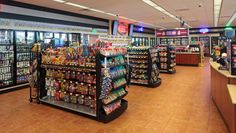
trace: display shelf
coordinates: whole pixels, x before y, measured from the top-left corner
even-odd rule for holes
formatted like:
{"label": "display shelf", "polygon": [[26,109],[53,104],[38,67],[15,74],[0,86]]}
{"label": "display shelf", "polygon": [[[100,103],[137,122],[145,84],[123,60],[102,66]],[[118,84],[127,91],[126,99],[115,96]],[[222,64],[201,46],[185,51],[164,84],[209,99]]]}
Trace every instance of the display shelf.
{"label": "display shelf", "polygon": [[81,82],[77,80],[79,79],[71,79],[59,78],[50,76],[46,76],[46,78],[48,78],[58,80],[60,81],[65,80],[66,82],[70,82],[70,81],[74,82],[78,82],[79,84],[82,83],[86,84],[87,85],[91,84],[92,85],[96,85],[96,83],[95,83]]}
{"label": "display shelf", "polygon": [[161,83],[161,79],[159,78],[157,82],[150,84],[149,86],[153,88],[158,87]]}
{"label": "display shelf", "polygon": [[112,55],[105,55],[101,54],[101,57],[104,58],[106,57],[109,58],[120,56],[124,56],[126,54],[122,54]]}
{"label": "display shelf", "polygon": [[[165,52],[160,52],[163,50],[160,50],[159,55],[159,61],[160,61],[159,65],[159,69],[162,70],[159,72],[165,73],[169,73],[169,70],[175,67],[175,65],[172,65],[174,61],[175,64],[176,57],[173,52],[175,52],[174,48],[169,45],[161,45],[157,47],[160,49],[165,49]],[[161,60],[164,59],[163,58],[168,60],[165,61]],[[162,54],[165,53],[165,55]]]}
{"label": "display shelf", "polygon": [[125,78],[126,74],[124,75],[120,75],[112,78],[113,81],[121,78]]}
{"label": "display shelf", "polygon": [[120,96],[113,100],[103,105],[107,105],[112,104],[118,101],[123,99],[128,93],[127,91],[124,95]]}
{"label": "display shelf", "polygon": [[22,67],[17,67],[17,69],[23,69],[31,67],[29,66],[26,66]]}
{"label": "display shelf", "polygon": [[[121,64],[110,65],[106,66],[107,67],[105,68],[111,68],[119,66],[123,66],[127,64],[125,63],[119,63]],[[104,68],[106,67],[104,66],[101,66]]]}
{"label": "display shelf", "polygon": [[131,79],[131,83],[136,84],[148,85],[148,83],[141,82],[133,81]]}
{"label": "display shelf", "polygon": [[143,57],[139,56],[130,56],[127,58],[140,59],[147,59],[149,57],[145,56],[141,56]]}
{"label": "display shelf", "polygon": [[25,59],[27,60],[17,60],[17,62],[30,62],[30,59]]}
{"label": "display shelf", "polygon": [[91,109],[91,108],[84,105],[75,104],[71,103],[69,103],[62,101],[58,101],[56,100],[52,97],[44,96],[46,97],[41,98],[40,101],[44,103],[45,103],[59,107],[70,110],[81,113],[96,117],[96,113],[95,109]]}
{"label": "display shelf", "polygon": [[75,66],[71,66],[59,65],[55,65],[49,64],[51,65],[47,64],[42,64],[41,67],[47,69],[54,69],[65,70],[80,71],[86,70],[94,72],[96,72],[95,68],[93,67],[89,67]]}
{"label": "display shelf", "polygon": [[127,111],[128,105],[128,101],[127,101],[123,99],[121,101],[121,107],[120,107],[111,113],[107,115],[106,116],[105,112],[101,112],[100,115],[100,121],[105,122],[103,123],[107,123],[117,118],[123,113],[125,112],[126,109]]}
{"label": "display shelf", "polygon": [[123,87],[124,89],[126,87],[127,83],[120,85],[114,88],[113,87],[111,91],[113,91],[118,90],[118,89]]}
{"label": "display shelf", "polygon": [[1,46],[6,46],[13,45],[11,43],[0,43]]}
{"label": "display shelf", "polygon": [[21,81],[17,80],[17,84],[29,83],[28,82],[28,80],[19,80]]}
{"label": "display shelf", "polygon": [[[133,51],[143,53],[148,53],[146,57],[145,62],[146,63],[141,63],[145,60],[139,56],[136,56],[140,58],[138,58],[133,59],[132,60],[132,56],[126,56],[129,58],[131,57],[131,59],[128,60],[131,67],[131,74],[132,72],[131,79],[131,84],[135,84],[146,85],[147,87],[151,87],[150,85],[152,81],[152,80],[156,80],[159,76],[159,71],[157,70],[158,69],[157,64],[158,62],[156,61],[159,61],[157,55],[158,57],[158,50],[155,48],[148,48],[140,50],[136,50],[136,48],[130,48],[132,49],[128,49],[128,54],[131,53],[133,53]],[[141,83],[140,83],[136,81],[142,80],[140,81],[144,80],[145,77],[147,79]],[[141,72],[136,70],[145,70],[145,72],[143,71]],[[143,74],[147,74],[146,75],[144,78]],[[154,69],[155,65],[156,65],[156,69]],[[151,73],[154,72],[153,74]]]}
{"label": "display shelf", "polygon": [[[106,53],[106,52],[117,51],[112,48],[108,48],[105,52],[106,48],[102,48],[102,50],[97,48],[94,55],[96,60],[96,67],[91,68],[91,67],[70,66],[56,65],[52,65],[55,57],[57,58],[59,56],[55,54],[59,52],[52,52],[54,49],[46,50],[46,53],[42,57],[42,61],[44,64],[40,65],[40,72],[39,83],[40,93],[41,102],[46,102],[47,104],[62,108],[68,110],[72,111],[77,112],[82,115],[91,116],[97,120],[103,122],[108,122],[116,118],[122,114],[127,108],[127,102],[122,99],[129,93],[125,89],[127,84],[123,84],[115,88],[114,89],[113,84],[119,85],[124,82],[122,78],[125,79],[126,75],[124,74],[126,63],[117,64],[112,66],[108,65],[107,58],[112,58],[121,55],[111,56],[109,57],[101,55],[101,52]],[[69,71],[75,71],[84,72],[86,76],[96,74],[96,84],[91,84],[91,86],[86,85],[86,82],[81,82],[84,83],[81,87],[73,83],[77,82],[81,83],[77,77],[72,79],[70,73],[67,73],[67,69]],[[78,102],[82,104],[84,101],[84,103],[88,109],[93,109],[92,112],[89,110],[83,110],[84,106],[80,106],[74,103],[71,98],[68,101],[68,92],[66,96],[62,99],[57,97],[62,95],[61,94],[60,90],[64,90],[66,85],[69,90],[73,89],[78,90],[78,86],[80,88],[76,94],[70,94],[74,99],[77,98]],[[49,74],[56,72],[60,74],[59,70],[63,70],[65,77],[61,75],[61,80],[65,80],[67,84],[57,86],[57,91],[55,88],[51,88],[47,86],[49,82],[53,82],[58,85],[59,80],[49,79],[51,75],[54,79],[54,76]],[[115,94],[120,94],[115,91],[119,91],[118,88],[124,89],[123,93],[121,92],[119,97],[117,99],[106,104],[103,104],[104,95],[112,93],[113,90]],[[61,53],[65,51],[69,51],[64,49],[70,49],[71,52],[76,51],[71,47],[67,47],[63,48],[55,49],[57,51],[59,50]],[[109,79],[110,87],[108,93],[106,86],[102,85],[107,83],[105,79]],[[47,96],[53,94],[51,93],[55,93],[54,95],[57,99],[49,100]],[[113,108],[113,105],[119,107],[109,114],[108,110]],[[75,54],[81,57],[86,57],[80,53],[71,53],[70,55]],[[122,100],[121,107],[117,104],[121,99]],[[70,56],[62,62],[69,62],[66,60],[70,60]],[[50,65],[45,63],[46,61],[53,62]],[[102,65],[102,62],[105,62],[104,66],[108,66],[105,69]],[[116,76],[112,80],[110,74]],[[112,64],[117,63],[113,61],[108,63]],[[119,67],[112,69],[110,69],[117,66],[122,66],[124,67]],[[120,73],[113,74],[117,71],[120,71]],[[49,56],[50,53],[54,54],[53,56]],[[66,52],[62,54],[67,56]],[[52,73],[47,73],[51,70]],[[89,47],[93,48],[93,46],[89,46]],[[126,91],[125,95],[122,95]],[[90,108],[94,106],[96,108]],[[92,95],[87,96],[91,93]],[[82,46],[78,48],[83,48]],[[79,96],[77,93],[80,93]],[[46,100],[44,99],[46,96]],[[69,81],[74,80],[71,82]]]}

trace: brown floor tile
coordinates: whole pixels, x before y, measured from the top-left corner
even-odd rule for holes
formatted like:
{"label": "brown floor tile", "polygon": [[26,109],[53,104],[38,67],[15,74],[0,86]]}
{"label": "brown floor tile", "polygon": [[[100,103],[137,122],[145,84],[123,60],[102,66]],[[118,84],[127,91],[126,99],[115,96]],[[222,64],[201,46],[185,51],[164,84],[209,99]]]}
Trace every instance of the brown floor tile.
{"label": "brown floor tile", "polygon": [[92,133],[227,133],[227,129],[221,117],[210,96],[210,79],[209,64],[206,62],[204,67],[193,67],[177,66],[177,73],[172,75],[170,74],[161,74],[162,84],[156,88],[149,88],[138,86],[131,86],[127,89],[129,93],[126,98],[129,102],[128,108],[124,114],[117,119],[107,124],[102,123],[71,113],[42,104],[29,103],[28,98],[29,92],[29,88],[9,93],[0,95],[0,132],[3,133],[53,133],[57,132],[68,133],[66,132],[75,133],[81,132]]}

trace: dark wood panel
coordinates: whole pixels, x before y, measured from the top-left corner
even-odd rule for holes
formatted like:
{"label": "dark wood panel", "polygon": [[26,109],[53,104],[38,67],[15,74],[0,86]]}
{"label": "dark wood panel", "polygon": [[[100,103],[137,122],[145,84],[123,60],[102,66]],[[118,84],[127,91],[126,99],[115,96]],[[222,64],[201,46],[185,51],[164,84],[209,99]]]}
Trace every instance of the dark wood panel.
{"label": "dark wood panel", "polygon": [[199,54],[178,54],[177,52],[176,57],[176,64],[179,65],[198,65],[200,61],[200,59]]}

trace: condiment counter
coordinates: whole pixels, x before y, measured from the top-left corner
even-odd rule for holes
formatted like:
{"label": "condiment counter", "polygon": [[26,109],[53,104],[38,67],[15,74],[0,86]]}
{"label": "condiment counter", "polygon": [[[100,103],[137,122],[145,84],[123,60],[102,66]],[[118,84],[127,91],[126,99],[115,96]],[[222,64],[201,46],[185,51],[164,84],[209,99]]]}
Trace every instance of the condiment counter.
{"label": "condiment counter", "polygon": [[211,92],[212,98],[221,114],[230,132],[231,133],[236,133],[236,76],[232,76],[227,70],[219,70],[218,67],[221,66],[217,63],[210,60],[211,74]]}

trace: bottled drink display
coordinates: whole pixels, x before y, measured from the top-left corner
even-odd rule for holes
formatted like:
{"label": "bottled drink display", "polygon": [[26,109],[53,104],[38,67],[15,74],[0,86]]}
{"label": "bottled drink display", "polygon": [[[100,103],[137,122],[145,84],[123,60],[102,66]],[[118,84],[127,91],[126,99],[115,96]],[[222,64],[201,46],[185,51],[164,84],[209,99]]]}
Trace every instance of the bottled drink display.
{"label": "bottled drink display", "polygon": [[13,70],[14,54],[12,41],[13,39],[13,33],[12,31],[4,30],[0,30],[0,88],[3,87],[13,84]]}
{"label": "bottled drink display", "polygon": [[34,41],[34,32],[16,31],[16,48],[17,56],[16,54],[17,60],[17,83],[23,83],[27,82],[28,77],[29,73],[29,69],[31,54],[31,49],[33,45]]}

